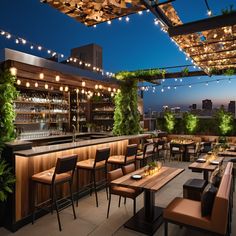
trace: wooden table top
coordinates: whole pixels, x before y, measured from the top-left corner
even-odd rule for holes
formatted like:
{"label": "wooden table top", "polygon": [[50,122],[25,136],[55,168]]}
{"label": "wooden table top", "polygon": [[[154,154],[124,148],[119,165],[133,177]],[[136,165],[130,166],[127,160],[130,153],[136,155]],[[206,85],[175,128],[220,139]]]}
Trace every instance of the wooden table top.
{"label": "wooden table top", "polygon": [[[115,180],[110,183],[114,184],[129,187],[138,187],[149,190],[153,191],[157,191],[160,189],[177,176],[184,171],[184,169],[178,168],[174,168],[163,166],[159,171],[151,175],[145,176],[144,172],[144,168],[142,168],[124,176]],[[136,174],[143,176],[141,177],[143,178],[139,180],[135,180],[130,177],[133,175]]]}
{"label": "wooden table top", "polygon": [[181,142],[173,141],[173,140],[169,143],[176,145],[182,146],[186,146],[195,144],[195,141],[187,141]]}
{"label": "wooden table top", "polygon": [[[207,161],[203,163],[198,162],[194,162],[191,164],[190,164],[188,168],[191,169],[200,170],[213,171],[219,166],[216,164],[212,164],[208,161]],[[220,163],[222,163],[224,159],[224,157],[218,157],[213,160],[216,161]],[[207,156],[206,154],[203,158]]]}
{"label": "wooden table top", "polygon": [[218,155],[229,157],[236,157],[236,151],[233,151],[229,149],[218,153]]}

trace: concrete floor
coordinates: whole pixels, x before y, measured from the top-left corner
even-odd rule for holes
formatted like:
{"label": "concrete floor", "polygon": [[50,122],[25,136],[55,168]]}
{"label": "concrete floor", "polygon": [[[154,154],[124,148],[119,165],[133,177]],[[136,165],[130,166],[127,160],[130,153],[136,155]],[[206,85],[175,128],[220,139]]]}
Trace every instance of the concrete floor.
{"label": "concrete floor", "polygon": [[[128,199],[126,205],[121,204],[121,208],[118,208],[118,197],[113,196],[111,206],[109,219],[106,218],[107,206],[108,202],[106,199],[106,195],[105,191],[101,191],[98,193],[99,199],[99,207],[95,207],[95,195],[87,196],[81,199],[80,199],[78,208],[76,208],[77,220],[73,219],[72,211],[70,207],[64,210],[60,214],[63,229],[61,233],[58,229],[56,214],[49,214],[37,220],[34,225],[29,224],[14,233],[14,234],[2,228],[0,230],[0,236],[12,236],[10,235],[19,236],[54,236],[58,235],[65,236],[72,235],[87,236],[85,235],[94,236],[103,236],[107,235],[124,236],[143,235],[143,234],[124,228],[123,225],[132,215],[132,200]],[[187,179],[195,177],[202,178],[202,174],[193,173],[187,168],[190,163],[166,162],[166,165],[185,168],[185,171],[173,180],[162,189],[156,193],[156,204],[164,208],[173,199],[178,196],[182,197],[182,186]],[[185,236],[189,235],[193,236],[208,235],[183,228],[181,230],[178,226],[170,224],[169,227],[169,236]],[[141,194],[137,199],[137,210],[143,207],[143,197]],[[236,236],[236,221],[233,219],[232,230],[232,236]],[[164,235],[164,227],[161,226],[154,235]],[[234,204],[236,207],[236,198],[234,194]],[[236,211],[234,206],[233,214],[235,217]]]}

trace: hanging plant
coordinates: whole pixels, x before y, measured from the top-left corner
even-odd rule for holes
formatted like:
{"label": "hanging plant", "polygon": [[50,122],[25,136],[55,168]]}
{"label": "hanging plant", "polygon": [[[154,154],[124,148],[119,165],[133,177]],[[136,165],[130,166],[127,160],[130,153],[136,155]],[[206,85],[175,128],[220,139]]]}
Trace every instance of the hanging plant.
{"label": "hanging plant", "polygon": [[151,70],[146,70],[128,71],[121,71],[117,73],[116,72],[115,78],[119,80],[134,79],[146,79],[150,77],[161,76],[163,78],[165,78],[166,70],[154,69],[149,69]]}
{"label": "hanging plant", "polygon": [[137,85],[139,83],[135,80],[122,80],[120,84],[120,91],[116,94],[115,99],[114,123],[113,130],[113,134],[116,135],[127,135],[138,134],[140,131],[140,115],[138,111],[138,104]]}
{"label": "hanging plant", "polygon": [[5,71],[1,71],[0,74],[0,154],[5,142],[7,142],[15,138],[14,125],[15,116],[16,116],[14,108],[13,101],[17,98],[18,94],[18,93],[15,87],[15,76],[11,75],[11,73],[7,70]]}
{"label": "hanging plant", "polygon": [[183,77],[186,76],[188,76],[189,72],[189,70],[186,66],[181,72]]}
{"label": "hanging plant", "polygon": [[232,8],[234,7],[232,3],[229,7],[230,8],[226,7],[226,8],[221,10],[222,15],[226,15],[231,14],[236,12],[236,10],[235,10]]}
{"label": "hanging plant", "polygon": [[188,112],[187,112],[185,113],[184,114],[183,119],[185,127],[186,130],[188,134],[193,134],[194,132],[197,128],[198,123],[198,119],[197,116]]}
{"label": "hanging plant", "polygon": [[175,117],[173,113],[169,111],[166,111],[164,115],[165,124],[166,130],[167,128],[168,133],[172,133],[172,132],[174,129],[176,121],[175,122]]}
{"label": "hanging plant", "polygon": [[234,76],[232,75],[236,74],[236,70],[232,69],[227,69],[224,73],[224,75],[229,76]]}

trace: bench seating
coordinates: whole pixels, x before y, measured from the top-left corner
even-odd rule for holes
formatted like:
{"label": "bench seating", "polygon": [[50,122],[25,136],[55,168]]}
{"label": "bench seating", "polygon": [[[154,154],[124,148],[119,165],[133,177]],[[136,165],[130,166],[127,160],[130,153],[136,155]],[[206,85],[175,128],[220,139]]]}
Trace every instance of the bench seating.
{"label": "bench seating", "polygon": [[168,222],[192,228],[203,231],[211,232],[220,235],[227,235],[229,229],[229,225],[228,223],[231,218],[231,209],[232,205],[231,201],[232,197],[232,163],[228,163],[227,165],[214,201],[212,212],[211,216],[202,217],[201,212],[201,202],[182,198],[178,197],[173,200],[167,207],[164,211],[163,215],[165,224],[165,236],[169,235],[168,234]]}

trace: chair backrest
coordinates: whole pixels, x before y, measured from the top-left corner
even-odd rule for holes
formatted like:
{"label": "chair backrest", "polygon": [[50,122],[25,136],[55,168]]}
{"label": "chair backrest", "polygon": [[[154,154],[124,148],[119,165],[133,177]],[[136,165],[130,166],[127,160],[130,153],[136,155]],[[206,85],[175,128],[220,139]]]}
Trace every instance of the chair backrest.
{"label": "chair backrest", "polygon": [[126,157],[135,156],[137,155],[137,148],[138,148],[137,144],[130,144],[132,145],[127,145],[126,152]]}
{"label": "chair backrest", "polygon": [[132,164],[126,165],[122,167],[123,174],[125,175],[130,173],[134,171],[135,171],[135,165],[133,162]]}
{"label": "chair backrest", "polygon": [[109,183],[114,180],[123,176],[123,173],[121,168],[117,168],[119,169],[116,169],[112,171],[108,172],[108,181]]}
{"label": "chair backrest", "polygon": [[110,147],[106,147],[104,148],[98,148],[96,151],[96,153],[94,165],[96,165],[97,162],[105,161],[105,165],[110,155]]}
{"label": "chair backrest", "polygon": [[153,152],[154,148],[154,143],[152,142],[150,143],[146,143],[144,144],[143,153],[144,158],[145,156],[147,151],[149,151],[151,150],[148,150],[150,146],[151,147]]}
{"label": "chair backrest", "polygon": [[71,171],[73,174],[76,166],[78,155],[76,154],[74,155],[73,155],[65,157],[60,157],[57,159],[56,166],[55,170],[54,175],[56,174],[60,174],[65,173]]}

